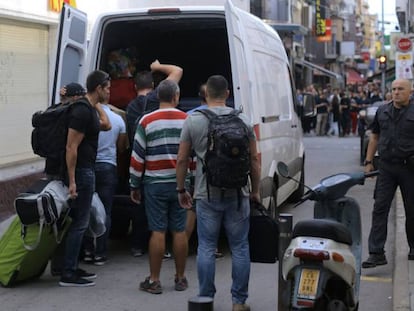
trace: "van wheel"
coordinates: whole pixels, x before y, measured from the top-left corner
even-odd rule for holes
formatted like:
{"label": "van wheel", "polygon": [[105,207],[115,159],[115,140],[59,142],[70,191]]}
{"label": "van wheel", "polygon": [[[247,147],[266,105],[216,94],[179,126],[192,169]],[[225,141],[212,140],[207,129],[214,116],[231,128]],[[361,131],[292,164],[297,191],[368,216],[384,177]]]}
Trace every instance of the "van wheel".
{"label": "van wheel", "polygon": [[300,181],[298,188],[292,194],[288,199],[288,202],[294,203],[300,201],[300,200],[304,194],[305,190],[305,186],[304,184],[305,178],[304,163],[304,159],[303,159],[301,172]]}
{"label": "van wheel", "polygon": [[274,219],[277,220],[279,215],[278,215],[279,213],[277,205],[277,188],[275,183],[273,183],[271,196],[270,197],[268,208],[269,214],[273,220]]}

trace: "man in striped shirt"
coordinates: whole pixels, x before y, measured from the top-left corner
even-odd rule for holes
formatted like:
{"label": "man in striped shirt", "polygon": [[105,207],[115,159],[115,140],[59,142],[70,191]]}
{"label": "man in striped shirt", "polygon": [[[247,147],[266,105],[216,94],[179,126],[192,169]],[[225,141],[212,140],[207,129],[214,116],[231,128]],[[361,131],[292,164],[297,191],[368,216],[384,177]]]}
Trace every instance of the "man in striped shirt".
{"label": "man in striped shirt", "polygon": [[162,294],[162,289],[159,277],[165,249],[165,237],[167,229],[172,232],[173,240],[174,257],[176,265],[175,289],[179,291],[185,290],[189,285],[184,274],[188,247],[187,237],[185,232],[186,210],[179,206],[176,188],[176,163],[181,130],[187,115],[176,108],[179,102],[180,91],[177,83],[168,79],[161,82],[157,89],[160,105],[159,109],[143,116],[137,127],[134,138],[130,167],[130,176],[131,198],[136,204],[141,202],[141,185],[144,184],[145,208],[148,221],[148,225],[151,235],[149,246],[150,276],[140,283],[140,289],[155,294]]}

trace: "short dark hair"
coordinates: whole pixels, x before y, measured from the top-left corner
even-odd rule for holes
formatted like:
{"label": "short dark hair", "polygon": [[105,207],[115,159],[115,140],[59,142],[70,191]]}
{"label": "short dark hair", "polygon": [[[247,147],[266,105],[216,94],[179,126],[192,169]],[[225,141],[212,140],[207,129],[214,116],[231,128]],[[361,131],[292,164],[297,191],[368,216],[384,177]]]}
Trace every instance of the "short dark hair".
{"label": "short dark hair", "polygon": [[149,71],[142,71],[137,73],[135,79],[135,83],[137,90],[147,89],[149,88],[153,88],[153,77],[151,72]]}
{"label": "short dark hair", "polygon": [[94,92],[97,87],[100,86],[104,87],[109,84],[110,78],[109,74],[104,71],[100,70],[95,70],[90,73],[87,78],[86,85],[88,94],[89,93]]}
{"label": "short dark hair", "polygon": [[205,100],[206,94],[206,83],[204,83],[200,85],[199,90],[198,96],[204,100]]}
{"label": "short dark hair", "polygon": [[173,101],[175,95],[180,92],[179,85],[175,82],[169,79],[161,81],[157,88],[157,94],[160,101],[161,102],[172,102],[172,99]]}
{"label": "short dark hair", "polygon": [[214,75],[210,77],[209,77],[206,84],[206,92],[208,96],[209,97],[214,98],[218,98],[222,99],[227,97],[228,84],[227,79],[220,75]]}

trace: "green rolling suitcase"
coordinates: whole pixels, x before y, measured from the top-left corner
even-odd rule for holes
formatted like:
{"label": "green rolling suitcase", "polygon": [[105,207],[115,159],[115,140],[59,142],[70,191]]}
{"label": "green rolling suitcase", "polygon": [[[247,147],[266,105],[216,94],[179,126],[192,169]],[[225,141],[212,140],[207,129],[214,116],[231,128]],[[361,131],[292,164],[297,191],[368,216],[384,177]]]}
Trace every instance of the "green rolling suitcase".
{"label": "green rolling suitcase", "polygon": [[[18,217],[14,215],[1,225],[5,229],[4,234],[0,234],[0,282],[3,286],[8,287],[13,286],[21,282],[31,280],[40,277],[46,268],[49,260],[53,255],[58,245],[55,234],[51,226],[44,226],[40,238],[40,242],[34,250],[29,250],[23,246],[25,242],[28,245],[35,245],[38,239],[39,229],[39,224],[35,224],[27,226],[23,242],[22,233],[22,225]],[[58,226],[61,237],[65,234],[71,222],[69,217],[65,217]]]}

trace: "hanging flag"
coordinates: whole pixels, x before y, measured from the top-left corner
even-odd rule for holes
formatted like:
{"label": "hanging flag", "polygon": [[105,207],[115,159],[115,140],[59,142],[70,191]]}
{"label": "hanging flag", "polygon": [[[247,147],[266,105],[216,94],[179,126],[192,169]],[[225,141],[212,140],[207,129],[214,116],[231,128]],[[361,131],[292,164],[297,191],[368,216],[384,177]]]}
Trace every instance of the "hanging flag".
{"label": "hanging flag", "polygon": [[52,11],[56,12],[60,12],[62,8],[64,2],[71,6],[75,8],[77,7],[76,4],[76,0],[49,0],[49,9]]}

